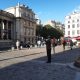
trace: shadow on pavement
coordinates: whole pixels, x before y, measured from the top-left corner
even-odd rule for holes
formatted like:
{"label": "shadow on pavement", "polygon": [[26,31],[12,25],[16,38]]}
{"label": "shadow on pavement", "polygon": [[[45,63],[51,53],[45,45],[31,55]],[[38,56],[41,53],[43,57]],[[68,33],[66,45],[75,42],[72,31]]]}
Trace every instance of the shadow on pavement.
{"label": "shadow on pavement", "polygon": [[[54,54],[52,54],[52,62],[59,63],[69,63],[74,62],[75,59],[79,56],[80,56],[80,49],[78,48],[76,48],[72,50],[68,50]],[[35,60],[43,61],[46,61],[47,59],[46,55],[45,57],[41,57]]]}
{"label": "shadow on pavement", "polygon": [[5,68],[0,69],[0,80],[74,80],[75,76],[75,71],[69,68],[66,67],[68,66],[60,66],[52,64],[42,63],[36,62],[33,60],[29,61],[23,62],[20,63],[5,67]]}
{"label": "shadow on pavement", "polygon": [[[42,57],[28,61],[23,62],[11,65],[0,69],[0,80],[75,80],[75,70],[73,70],[69,68],[66,66],[62,66],[54,65],[53,63],[55,62],[62,63],[73,62],[78,55],[79,57],[80,53],[79,55],[80,50],[79,48],[75,48],[77,49],[69,50],[55,54],[52,55],[52,63],[53,64],[49,64],[45,63],[47,58],[45,57],[47,56],[43,57]],[[38,62],[39,61],[45,61],[42,63]],[[35,62],[36,59],[37,62]]]}

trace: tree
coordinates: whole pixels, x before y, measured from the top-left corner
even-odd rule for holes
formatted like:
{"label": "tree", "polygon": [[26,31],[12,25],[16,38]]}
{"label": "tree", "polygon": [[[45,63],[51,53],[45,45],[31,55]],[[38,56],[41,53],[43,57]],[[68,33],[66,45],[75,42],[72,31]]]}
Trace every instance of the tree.
{"label": "tree", "polygon": [[45,38],[47,38],[49,36],[57,38],[57,39],[61,37],[62,35],[63,37],[63,34],[61,30],[59,29],[53,28],[53,27],[49,25],[45,25],[41,30],[41,31],[40,35],[44,37]]}

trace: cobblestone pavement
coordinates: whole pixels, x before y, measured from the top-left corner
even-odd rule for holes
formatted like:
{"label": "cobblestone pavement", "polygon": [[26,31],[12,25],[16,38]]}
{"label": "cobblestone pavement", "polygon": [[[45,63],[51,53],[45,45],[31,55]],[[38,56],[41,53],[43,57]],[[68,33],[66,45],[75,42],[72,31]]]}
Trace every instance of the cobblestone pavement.
{"label": "cobblestone pavement", "polygon": [[9,51],[5,52],[5,51],[0,53],[0,80],[80,80],[79,76],[80,72],[77,70],[70,67],[69,66],[68,64],[74,62],[75,58],[80,55],[80,49],[78,48],[74,48],[73,50],[69,50],[68,46],[67,48],[66,46],[66,51],[63,51],[62,46],[57,46],[56,48],[56,52],[54,55],[52,51],[52,63],[46,63],[46,52],[45,48],[41,48],[25,49],[21,50]]}

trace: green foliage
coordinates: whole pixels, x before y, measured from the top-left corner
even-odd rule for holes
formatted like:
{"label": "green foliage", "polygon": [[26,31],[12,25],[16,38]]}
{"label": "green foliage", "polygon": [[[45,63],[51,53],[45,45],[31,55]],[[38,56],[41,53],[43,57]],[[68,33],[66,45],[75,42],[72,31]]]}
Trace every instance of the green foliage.
{"label": "green foliage", "polygon": [[57,39],[61,37],[62,35],[63,37],[63,31],[62,31],[58,28],[53,28],[52,26],[48,25],[43,26],[41,25],[37,25],[36,32],[36,36],[41,36],[45,38],[49,37],[47,36],[55,37]]}
{"label": "green foliage", "polygon": [[45,38],[47,38],[49,36],[57,38],[57,39],[61,37],[62,35],[63,37],[63,33],[60,29],[56,29],[49,25],[45,25],[41,30],[41,31],[40,35],[44,37]]}

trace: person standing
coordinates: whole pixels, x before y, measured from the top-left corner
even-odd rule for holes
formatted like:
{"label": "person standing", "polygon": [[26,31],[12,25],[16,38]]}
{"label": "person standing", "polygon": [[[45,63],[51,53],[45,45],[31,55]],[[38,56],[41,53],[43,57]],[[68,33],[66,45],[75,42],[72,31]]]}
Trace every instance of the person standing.
{"label": "person standing", "polygon": [[46,41],[46,45],[47,57],[48,61],[47,59],[47,63],[51,63],[51,40],[48,36],[48,39]]}
{"label": "person standing", "polygon": [[19,40],[16,41],[16,46],[17,50],[19,50],[20,44]]}
{"label": "person standing", "polygon": [[71,51],[73,46],[73,41],[71,39],[70,41],[70,45]]}
{"label": "person standing", "polygon": [[63,51],[65,51],[66,41],[64,39],[62,42],[63,47]]}
{"label": "person standing", "polygon": [[37,46],[40,47],[41,47],[41,41],[39,39],[37,42]]}
{"label": "person standing", "polygon": [[28,41],[27,44],[27,48],[30,49],[30,41]]}

